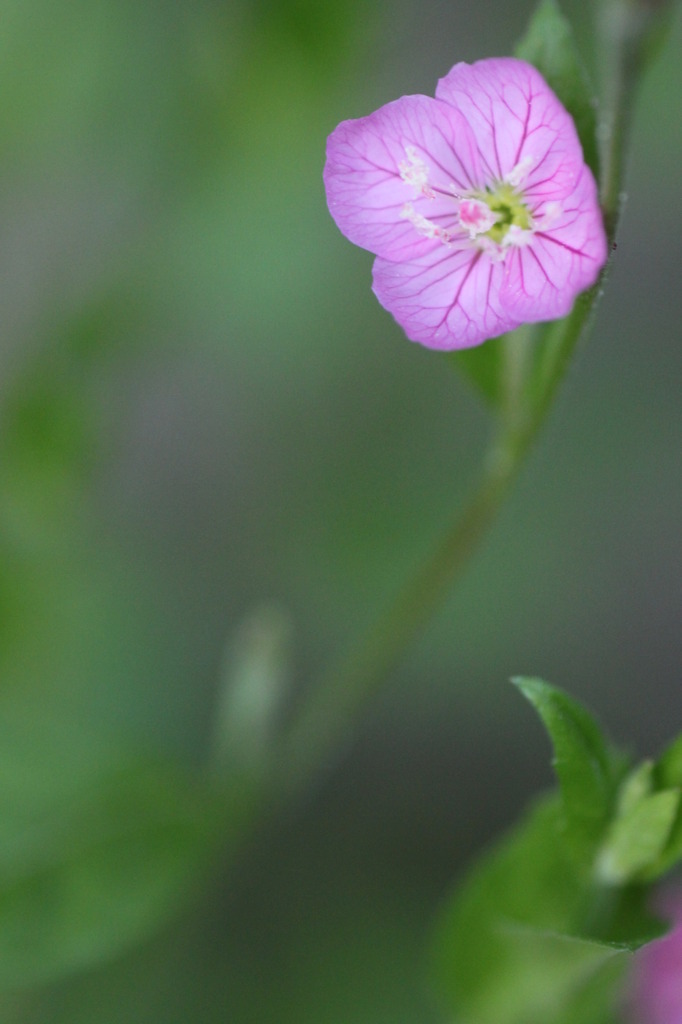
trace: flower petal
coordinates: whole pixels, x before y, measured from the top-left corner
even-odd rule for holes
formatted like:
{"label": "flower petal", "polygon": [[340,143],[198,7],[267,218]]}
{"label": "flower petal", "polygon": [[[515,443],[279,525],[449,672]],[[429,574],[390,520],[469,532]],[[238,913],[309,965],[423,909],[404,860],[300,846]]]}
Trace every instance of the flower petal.
{"label": "flower petal", "polygon": [[518,321],[505,312],[498,299],[504,271],[502,262],[494,262],[474,246],[464,244],[461,248],[440,246],[409,262],[397,262],[376,258],[373,270],[373,289],[379,301],[396,319],[410,339],[432,348],[447,350],[475,346],[518,325]]}
{"label": "flower petal", "polygon": [[329,209],[341,231],[353,242],[387,259],[413,258],[442,244],[433,236],[415,226],[425,220],[445,231],[458,230],[455,194],[479,184],[481,174],[475,142],[469,127],[458,112],[430,97],[416,95],[401,98],[360,119],[342,122],[329,137],[324,177]]}
{"label": "flower petal", "polygon": [[589,169],[585,166],[573,194],[563,202],[561,212],[545,230],[538,229],[527,246],[516,248],[509,252],[505,264],[505,274],[500,296],[501,305],[514,319],[530,322],[557,318],[568,314],[577,294],[594,284],[607,257],[607,243],[597,199],[596,185]]}
{"label": "flower petal", "polygon": [[488,177],[488,182],[512,179],[512,184],[519,184],[528,200],[545,196],[548,188],[556,199],[573,191],[583,161],[582,150],[572,119],[540,74],[532,65],[514,58],[491,58],[471,64],[457,63],[438,84],[435,97],[451,104],[466,117],[474,133]]}

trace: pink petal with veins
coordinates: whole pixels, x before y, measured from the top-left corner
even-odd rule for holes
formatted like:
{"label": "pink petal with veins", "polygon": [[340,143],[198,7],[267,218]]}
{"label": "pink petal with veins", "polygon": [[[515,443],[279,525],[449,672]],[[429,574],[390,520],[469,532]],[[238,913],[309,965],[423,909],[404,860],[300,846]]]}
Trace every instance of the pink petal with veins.
{"label": "pink petal with veins", "polygon": [[489,180],[503,180],[521,163],[529,167],[521,187],[530,197],[542,194],[549,183],[553,196],[571,193],[583,163],[582,151],[572,119],[538,71],[526,62],[513,58],[493,58],[471,64],[459,63],[437,84],[436,97],[451,104],[465,116],[474,133]]}
{"label": "pink petal with veins", "polygon": [[510,251],[505,262],[506,273],[499,300],[511,316],[523,322],[550,320],[567,315],[577,294],[594,284],[607,257],[607,244],[597,203],[596,188],[591,172],[585,167],[571,196],[563,201],[563,209],[544,231],[541,227],[534,233],[530,244]]}
{"label": "pink petal with veins", "polygon": [[[462,115],[452,108],[429,97],[417,95],[401,98],[360,119],[342,122],[329,137],[324,178],[330,211],[340,229],[350,240],[376,254],[391,259],[413,258],[440,244],[418,233],[403,213],[404,205],[411,202],[416,214],[447,227],[455,224],[456,205],[453,191],[465,191],[479,184],[481,172],[475,140]],[[422,194],[418,186],[409,183],[401,168],[411,164],[425,167],[430,195]]]}
{"label": "pink petal with veins", "polygon": [[373,270],[373,289],[379,301],[398,321],[409,338],[432,348],[447,350],[474,346],[519,325],[519,321],[510,317],[500,305],[498,297],[504,272],[502,263],[490,261],[481,251],[469,245],[459,249],[440,247],[423,254],[419,259],[407,262],[395,262],[377,258]]}

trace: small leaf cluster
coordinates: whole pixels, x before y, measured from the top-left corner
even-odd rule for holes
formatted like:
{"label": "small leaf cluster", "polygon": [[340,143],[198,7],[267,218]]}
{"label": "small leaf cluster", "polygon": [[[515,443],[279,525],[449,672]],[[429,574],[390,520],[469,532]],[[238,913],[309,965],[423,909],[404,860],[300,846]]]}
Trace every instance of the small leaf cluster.
{"label": "small leaf cluster", "polygon": [[682,859],[682,737],[657,760],[635,765],[608,741],[591,715],[562,691],[538,679],[521,678],[513,681],[539,714],[552,741],[558,791],[538,801],[518,827],[484,858],[448,905],[439,924],[435,946],[436,980],[449,1008],[463,1024],[610,1024],[615,1020],[614,993],[632,952],[662,932],[662,925],[647,910],[649,884]]}

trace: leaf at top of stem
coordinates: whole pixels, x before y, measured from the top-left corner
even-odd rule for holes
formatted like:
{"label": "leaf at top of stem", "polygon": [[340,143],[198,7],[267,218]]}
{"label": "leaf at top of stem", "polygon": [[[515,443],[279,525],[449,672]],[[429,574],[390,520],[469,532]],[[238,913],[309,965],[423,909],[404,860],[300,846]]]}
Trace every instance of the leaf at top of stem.
{"label": "leaf at top of stem", "polygon": [[[653,766],[652,771],[653,782],[659,791],[674,789],[678,791],[682,790],[682,734],[672,742]],[[665,847],[657,861],[652,865],[647,873],[647,878],[652,879],[658,877],[676,866],[682,859],[682,806],[678,806],[676,814],[671,826]]]}
{"label": "leaf at top of stem", "polygon": [[622,757],[616,755],[594,719],[585,709],[561,690],[535,678],[517,678],[513,681],[539,714],[548,732],[554,748],[554,764],[562,798],[566,840],[571,849],[585,865],[589,865],[598,845],[603,837],[612,813],[623,766]]}
{"label": "leaf at top of stem", "polygon": [[674,787],[682,787],[682,735],[679,735],[666,749],[654,766],[653,771],[656,783],[659,788]]}
{"label": "leaf at top of stem", "polygon": [[596,865],[597,877],[606,885],[624,885],[630,881],[655,875],[657,866],[671,834],[680,803],[680,790],[668,789],[645,796],[638,800],[613,822],[606,841],[600,852]]}

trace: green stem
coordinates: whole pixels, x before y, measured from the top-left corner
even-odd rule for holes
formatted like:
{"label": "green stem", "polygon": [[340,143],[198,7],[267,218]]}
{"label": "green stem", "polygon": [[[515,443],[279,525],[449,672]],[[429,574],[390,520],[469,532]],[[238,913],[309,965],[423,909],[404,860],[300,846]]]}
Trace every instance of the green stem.
{"label": "green stem", "polygon": [[[591,318],[596,288],[578,299],[571,314],[552,326],[544,341],[553,354],[543,373],[542,396],[525,415],[515,400],[503,409],[501,430],[488,451],[477,487],[425,562],[419,566],[390,605],[349,655],[325,675],[307,697],[307,701],[276,759],[279,785],[293,791],[310,775],[348,731],[358,712],[381,687],[386,677],[440,602],[447,594],[493,523],[532,446],[551,408],[553,398],[576,346]],[[522,342],[519,359],[525,358],[526,336],[509,340]]]}
{"label": "green stem", "polygon": [[288,738],[284,759],[287,786],[295,786],[314,769],[326,752],[341,739],[361,706],[376,692],[405,649],[442,599],[490,526],[521,464],[524,446],[516,448],[508,438],[502,438],[490,451],[479,484],[466,505],[424,563],[420,565],[393,602],[348,657],[324,676],[308,697],[307,703]]}

